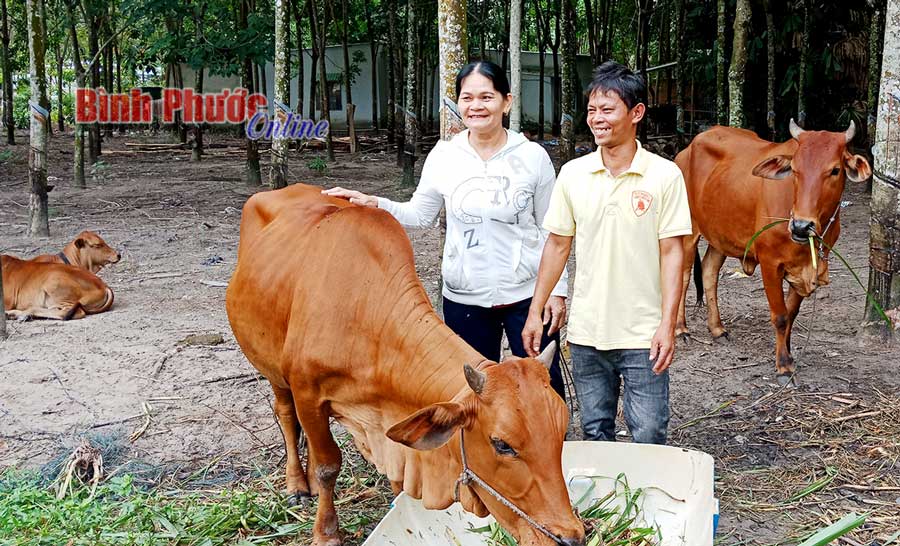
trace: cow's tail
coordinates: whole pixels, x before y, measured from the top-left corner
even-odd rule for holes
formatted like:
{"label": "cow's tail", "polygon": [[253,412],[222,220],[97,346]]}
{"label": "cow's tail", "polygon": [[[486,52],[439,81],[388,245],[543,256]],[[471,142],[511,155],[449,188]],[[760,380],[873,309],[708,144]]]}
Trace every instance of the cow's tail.
{"label": "cow's tail", "polygon": [[695,248],[693,267],[693,275],[696,292],[696,300],[698,308],[704,304],[704,291],[702,270],[702,266],[699,252],[699,248]]}

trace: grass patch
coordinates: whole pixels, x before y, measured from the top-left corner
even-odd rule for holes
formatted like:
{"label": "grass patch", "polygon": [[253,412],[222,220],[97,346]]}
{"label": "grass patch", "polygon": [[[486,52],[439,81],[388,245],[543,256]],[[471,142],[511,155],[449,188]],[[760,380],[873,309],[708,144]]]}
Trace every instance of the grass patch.
{"label": "grass patch", "polygon": [[132,474],[115,476],[99,485],[92,498],[90,487],[78,482],[63,498],[58,499],[56,490],[37,474],[11,470],[0,475],[0,545],[67,545],[154,545],[171,544],[205,546],[228,544],[281,544],[305,531],[308,536],[314,521],[314,511],[288,509],[281,496],[263,479],[233,488],[215,490],[143,489],[136,486]]}

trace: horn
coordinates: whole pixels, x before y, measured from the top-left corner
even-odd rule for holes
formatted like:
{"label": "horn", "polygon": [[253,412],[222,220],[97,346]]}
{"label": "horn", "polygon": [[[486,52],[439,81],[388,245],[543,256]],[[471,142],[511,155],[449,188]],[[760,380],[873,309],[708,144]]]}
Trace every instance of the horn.
{"label": "horn", "polygon": [[547,346],[536,359],[544,365],[548,369],[550,368],[557,349],[556,341],[553,341],[547,345]]}
{"label": "horn", "polygon": [[797,125],[793,118],[791,118],[789,126],[790,134],[794,139],[798,139],[800,134],[804,133],[806,131]]}
{"label": "horn", "polygon": [[477,370],[468,364],[464,364],[464,371],[467,383],[474,392],[479,395],[482,393],[486,379],[486,373]]}
{"label": "horn", "polygon": [[856,132],[855,122],[851,119],[849,126],[845,133],[846,143],[850,143],[855,136]]}

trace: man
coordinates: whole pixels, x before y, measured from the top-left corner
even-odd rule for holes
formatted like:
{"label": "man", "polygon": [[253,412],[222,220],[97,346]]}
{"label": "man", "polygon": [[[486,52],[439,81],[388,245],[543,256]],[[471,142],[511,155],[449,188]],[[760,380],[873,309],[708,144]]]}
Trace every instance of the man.
{"label": "man", "polygon": [[576,393],[580,406],[585,439],[614,441],[620,382],[624,382],[624,415],[634,442],[665,444],[669,417],[667,370],[674,356],[674,330],[682,283],[682,236],[691,234],[691,221],[683,175],[675,164],[643,149],[636,139],[637,128],[645,113],[645,85],[642,78],[621,64],[609,61],[598,67],[586,93],[589,97],[587,121],[599,150],[565,164],[561,170],[543,224],[550,234],[542,255],[536,287],[522,339],[531,356],[538,354],[542,325],[541,312],[568,259],[574,236],[577,244],[577,266],[568,332]]}

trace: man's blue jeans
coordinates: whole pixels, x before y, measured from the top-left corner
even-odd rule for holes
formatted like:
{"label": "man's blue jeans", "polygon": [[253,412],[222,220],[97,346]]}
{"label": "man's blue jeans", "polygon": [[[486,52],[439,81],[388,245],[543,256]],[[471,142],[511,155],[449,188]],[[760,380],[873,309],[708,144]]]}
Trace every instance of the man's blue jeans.
{"label": "man's blue jeans", "polygon": [[581,411],[582,426],[585,440],[615,441],[615,422],[621,380],[624,380],[624,416],[633,440],[637,443],[666,444],[669,415],[669,382],[668,371],[658,375],[653,373],[648,349],[602,350],[570,343],[570,348],[575,389]]}

